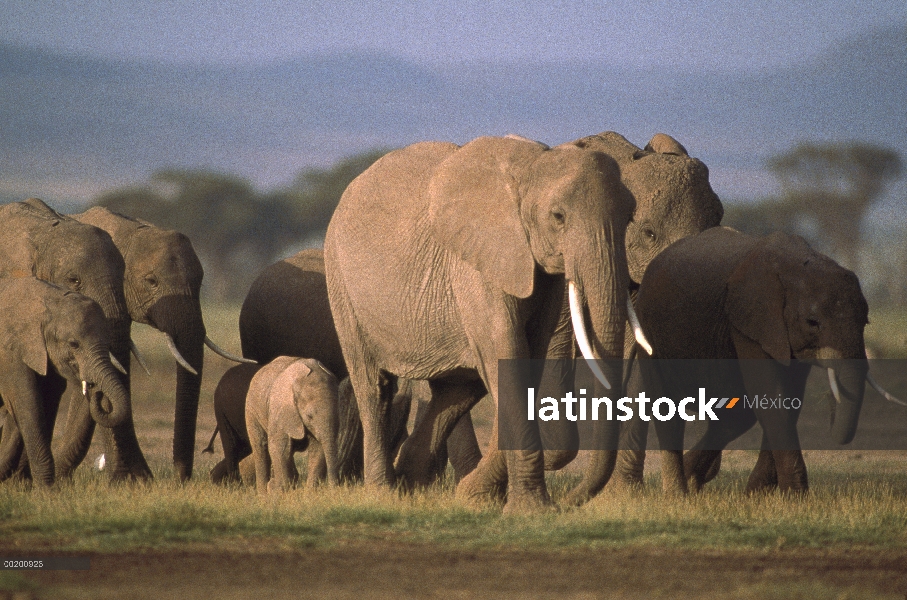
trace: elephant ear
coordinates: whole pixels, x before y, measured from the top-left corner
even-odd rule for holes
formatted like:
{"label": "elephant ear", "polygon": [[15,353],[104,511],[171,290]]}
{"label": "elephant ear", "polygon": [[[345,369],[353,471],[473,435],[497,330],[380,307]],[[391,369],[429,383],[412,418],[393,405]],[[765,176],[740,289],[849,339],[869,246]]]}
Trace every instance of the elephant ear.
{"label": "elephant ear", "polygon": [[786,366],[790,364],[791,356],[790,344],[784,314],[785,293],[776,264],[772,255],[763,245],[748,254],[728,278],[725,308],[730,324],[746,337],[757,342],[768,355]]}
{"label": "elephant ear", "polygon": [[46,375],[48,371],[48,358],[44,327],[50,308],[45,306],[41,295],[49,285],[31,278],[23,278],[15,281],[14,285],[21,290],[17,297],[29,299],[18,303],[14,310],[14,329],[8,339],[10,340],[22,362],[32,370],[42,376]]}
{"label": "elephant ear", "polygon": [[663,154],[673,154],[683,156],[688,156],[688,153],[684,146],[671,136],[661,133],[656,133],[645,147],[645,151],[653,152]]}
{"label": "elephant ear", "polygon": [[269,409],[268,413],[269,429],[275,426],[294,439],[304,439],[306,434],[305,427],[297,406],[294,390],[297,379],[308,375],[312,370],[300,359],[293,363],[276,377],[269,391]]}
{"label": "elephant ear", "polygon": [[487,281],[498,286],[507,293],[525,299],[532,294],[535,265],[527,233],[523,226],[520,213],[520,184],[537,157],[545,151],[545,145],[523,139],[482,137],[466,144],[441,163],[429,182],[430,219],[433,235],[443,247],[479,271]]}

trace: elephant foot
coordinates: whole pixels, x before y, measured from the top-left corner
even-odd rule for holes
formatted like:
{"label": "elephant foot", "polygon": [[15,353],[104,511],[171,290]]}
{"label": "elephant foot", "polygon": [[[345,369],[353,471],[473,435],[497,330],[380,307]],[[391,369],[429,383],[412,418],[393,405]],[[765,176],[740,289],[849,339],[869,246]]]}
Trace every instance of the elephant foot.
{"label": "elephant foot", "polygon": [[559,508],[551,501],[546,491],[543,495],[535,493],[531,494],[527,493],[522,493],[516,494],[510,492],[506,503],[503,509],[503,515],[519,515],[558,512]]}
{"label": "elephant foot", "polygon": [[503,455],[500,451],[494,450],[480,461],[476,468],[459,482],[456,489],[456,497],[469,504],[482,505],[490,503],[502,504],[507,500],[507,478]]}
{"label": "elephant foot", "polygon": [[614,483],[617,487],[633,489],[634,488],[642,488],[644,485],[644,468],[646,453],[644,450],[619,450],[617,454],[617,461],[612,479]]}
{"label": "elephant foot", "polygon": [[[440,479],[443,474],[440,464],[440,457],[432,454],[427,454],[411,451],[412,446],[409,442],[415,438],[410,437],[401,449],[395,470],[397,485],[406,492],[411,492],[416,489],[428,487]],[[444,461],[446,467],[446,457]]]}

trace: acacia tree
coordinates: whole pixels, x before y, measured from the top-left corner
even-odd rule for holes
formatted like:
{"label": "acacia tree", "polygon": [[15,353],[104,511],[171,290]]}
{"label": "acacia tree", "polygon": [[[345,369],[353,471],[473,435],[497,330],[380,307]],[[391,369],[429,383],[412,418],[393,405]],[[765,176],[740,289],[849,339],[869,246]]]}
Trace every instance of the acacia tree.
{"label": "acacia tree", "polygon": [[815,224],[822,240],[847,268],[856,269],[863,219],[872,205],[881,195],[889,183],[901,175],[903,162],[899,154],[891,149],[863,143],[852,142],[832,144],[801,143],[792,150],[769,159],[767,166],[779,178],[783,193],[782,202],[793,215],[799,214],[810,218]]}

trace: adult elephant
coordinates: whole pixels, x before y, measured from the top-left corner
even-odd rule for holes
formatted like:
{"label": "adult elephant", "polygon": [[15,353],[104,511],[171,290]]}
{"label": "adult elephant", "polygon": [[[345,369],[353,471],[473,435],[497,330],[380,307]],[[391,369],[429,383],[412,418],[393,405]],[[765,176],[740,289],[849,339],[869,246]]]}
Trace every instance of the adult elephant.
{"label": "adult elephant", "polygon": [[[863,333],[869,311],[856,276],[827,257],[812,250],[803,239],[778,232],[760,239],[723,226],[677,242],[653,260],[645,274],[637,300],[640,320],[653,347],[653,359],[743,359],[731,374],[750,397],[759,392],[773,398],[802,398],[811,366],[827,368],[838,398],[831,435],[838,444],[848,444],[855,436],[868,370]],[[719,421],[710,421],[704,437],[685,455],[683,469],[695,489],[700,488],[722,448],[759,422],[763,431],[760,457],[746,487],[749,492],[778,486],[782,491],[805,491],[809,486],[796,428],[799,409],[749,408],[742,406],[723,412]],[[684,377],[705,381],[709,374],[684,368]],[[683,420],[669,422],[682,431]],[[763,359],[749,364],[747,359]]]}
{"label": "adult elephant", "polygon": [[[223,351],[207,337],[200,304],[200,289],[204,271],[189,239],[183,234],[115,213],[103,207],[94,207],[72,218],[107,232],[122,255],[125,270],[119,285],[124,290],[128,317],[133,321],[151,326],[166,334],[168,345],[177,362],[173,454],[174,473],[181,480],[190,479],[193,470],[197,413],[203,365],[203,349],[206,344],[216,352],[234,361],[243,360]],[[123,470],[141,478],[151,478],[151,473],[139,448],[133,423],[129,421],[114,430],[123,459],[110,456],[113,470]],[[93,423],[82,416],[68,421],[67,445],[61,454],[59,473],[67,476],[80,464],[88,450],[93,432]],[[124,358],[124,364],[129,365],[128,354]]]}
{"label": "adult elephant", "polygon": [[[488,391],[499,405],[499,358],[572,357],[569,325],[572,311],[564,310],[567,282],[574,302],[573,322],[584,327],[583,305],[591,325],[591,340],[581,330],[577,333],[590,358],[620,359],[622,355],[628,281],[624,235],[633,210],[633,199],[622,184],[616,163],[608,156],[569,145],[553,148],[520,139],[481,137],[463,146],[435,141],[416,144],[384,156],[348,186],[329,225],[325,241],[325,263],[330,303],[362,418],[364,430],[365,483],[391,485],[395,477],[387,442],[392,382],[398,377],[429,380],[440,433],[445,438],[456,421]],[[539,446],[531,443],[522,450],[498,451],[497,432],[502,425],[519,439],[538,440],[536,421],[496,419],[489,450],[475,471],[458,484],[459,496],[488,498],[495,490],[484,485],[484,481],[507,482],[507,511],[550,505],[544,478],[544,458]],[[512,391],[532,387],[529,373],[518,367],[500,382]],[[605,361],[605,377],[618,386],[621,372],[620,361]]]}
{"label": "adult elephant", "polygon": [[[341,380],[348,376],[348,368],[344,360],[333,317],[330,310],[324,264],[324,252],[320,249],[307,249],[273,264],[262,271],[252,284],[241,308],[239,319],[240,338],[243,356],[264,365],[279,356],[311,357],[320,361]],[[412,399],[422,406],[431,395],[424,382],[409,382],[400,385],[392,406],[392,420],[395,424],[392,446],[396,447],[407,436],[406,423]],[[467,412],[452,434],[464,440],[459,446],[469,450],[452,454],[451,459],[456,474],[461,477],[472,470],[477,462],[475,435]],[[248,386],[251,369],[233,368],[218,387],[222,406],[241,404]],[[218,418],[226,458],[244,452],[235,452],[234,448],[245,450],[246,435],[244,430],[237,443],[225,437]],[[341,471],[356,479],[362,476],[361,457],[356,466],[341,460]],[[362,455],[362,433],[356,412],[355,454]],[[225,467],[212,470],[212,478],[219,481],[225,477]],[[235,427],[229,435],[236,439]],[[229,464],[238,463],[242,456]],[[226,471],[235,474],[233,467]],[[441,465],[434,465],[436,473]]]}
{"label": "adult elephant", "polygon": [[[616,160],[621,170],[621,180],[636,200],[636,209],[626,235],[631,298],[635,299],[639,285],[650,262],[660,253],[676,241],[719,225],[723,216],[723,206],[710,186],[708,166],[690,155],[682,144],[668,134],[656,133],[642,150],[619,134],[609,131],[572,141],[577,146],[606,153]],[[641,477],[642,451],[620,450],[617,457],[608,452],[594,452],[584,473],[583,484],[576,490],[586,490],[586,496],[596,493],[603,487],[615,461],[614,479],[631,484]],[[631,439],[643,436],[646,423],[635,420],[623,427]],[[628,327],[623,358],[630,360],[634,356],[635,340]],[[576,494],[568,500],[575,505],[585,500],[584,495]],[[679,481],[679,462],[675,461],[678,470],[674,479]]]}
{"label": "adult elephant", "polygon": [[54,460],[50,450],[50,442],[60,400],[67,387],[79,389],[81,394],[76,398],[96,422],[107,428],[116,426],[128,419],[131,412],[130,396],[111,360],[112,329],[100,306],[89,298],[31,277],[0,279],[0,327],[3,343],[0,347],[0,396],[8,413],[4,427],[3,459],[0,480],[8,478],[19,464],[23,447],[31,477],[39,485],[52,485],[55,479]]}
{"label": "adult elephant", "polygon": [[[58,213],[37,198],[30,198],[22,202],[12,203],[0,207],[0,277],[17,277],[32,276],[86,296],[99,304],[110,326],[110,351],[119,365],[128,364],[130,321],[122,285],[124,270],[123,258],[107,232]],[[66,392],[70,403],[83,420],[92,421],[85,402],[81,402],[81,389],[76,386]],[[126,448],[118,451],[114,439],[108,438],[107,449],[110,454],[122,454],[140,469],[144,461],[140,454],[136,456]],[[18,437],[12,431],[13,427],[5,427],[3,445],[14,444]],[[117,478],[128,476],[129,471],[113,470],[110,477]],[[10,449],[3,454],[10,456]]]}
{"label": "adult elephant", "polygon": [[[574,146],[603,153],[613,158],[620,168],[621,181],[635,199],[635,211],[626,232],[626,252],[630,278],[630,295],[634,298],[647,266],[655,256],[676,241],[720,224],[723,214],[722,204],[710,186],[708,168],[699,160],[690,156],[682,144],[672,137],[662,133],[655,134],[643,149],[638,147],[616,132],[608,131],[571,141]],[[569,501],[578,504],[598,492],[604,484],[615,459],[611,452],[594,452],[584,475],[583,483]],[[470,464],[461,457],[476,456],[475,446],[468,436],[460,435],[448,442],[450,460]],[[556,469],[563,466],[576,454],[556,452],[546,454],[546,469]],[[636,457],[621,450],[614,478],[629,477],[627,467]],[[635,343],[634,334],[627,327],[624,356],[628,360]],[[437,449],[419,451],[426,454],[437,454]],[[418,429],[413,435],[414,441],[419,435]],[[428,422],[423,427],[434,429]],[[457,430],[465,429],[459,424]]]}

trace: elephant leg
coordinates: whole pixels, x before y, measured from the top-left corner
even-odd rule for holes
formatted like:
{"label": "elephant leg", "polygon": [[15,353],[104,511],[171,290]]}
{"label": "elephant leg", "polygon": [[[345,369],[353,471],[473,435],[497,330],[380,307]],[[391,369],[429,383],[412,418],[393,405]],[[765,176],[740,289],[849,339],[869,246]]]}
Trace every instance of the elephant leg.
{"label": "elephant leg", "polygon": [[95,422],[91,416],[88,404],[80,392],[69,386],[66,393],[69,399],[68,414],[63,437],[63,444],[59,450],[56,465],[56,477],[61,478],[70,478],[77,467],[83,461],[89,450],[95,429]]}
{"label": "elephant leg", "polygon": [[216,484],[231,482],[242,482],[239,469],[240,462],[252,453],[245,421],[245,403],[243,402],[232,411],[219,410],[215,406],[215,414],[220,435],[224,458],[211,472],[212,482]]}
{"label": "elephant leg", "polygon": [[[756,417],[752,410],[740,410],[732,409],[730,415],[722,414],[721,421],[710,422],[703,437],[683,457],[685,475],[689,486],[692,491],[700,491],[705,483],[715,477],[719,466],[722,450],[729,444],[751,428],[757,421]],[[714,469],[714,474],[709,475]]]}
{"label": "elephant leg", "polygon": [[2,439],[0,439],[0,482],[7,480],[15,476],[19,471],[20,461],[23,457],[24,443],[19,429],[12,416],[8,416],[2,430]]}
{"label": "elephant leg", "polygon": [[272,477],[267,484],[267,492],[286,490],[295,485],[298,475],[293,458],[291,438],[286,433],[272,432],[268,433],[266,448],[272,463]]}
{"label": "elephant leg", "polygon": [[122,425],[112,429],[101,427],[107,460],[110,467],[110,480],[115,482],[124,480],[139,481],[145,481],[153,479],[153,475],[139,446],[135,431],[133,418],[131,413]]}
{"label": "elephant leg", "polygon": [[327,464],[321,443],[316,440],[310,440],[308,448],[308,462],[306,488],[314,488],[318,483],[327,479]]}
{"label": "elephant leg", "polygon": [[266,494],[269,490],[269,483],[271,476],[271,458],[269,454],[269,446],[266,432],[262,428],[258,423],[250,424],[249,430],[250,442],[255,470],[255,474],[256,488],[259,494]]}
{"label": "elephant leg", "polygon": [[662,465],[661,469],[663,490],[666,494],[685,495],[688,491],[683,461],[683,449],[684,423],[680,418],[675,418],[666,422],[655,419],[655,429],[658,436],[662,459]]}
{"label": "elephant leg", "polygon": [[441,458],[450,434],[458,422],[485,394],[485,388],[481,381],[474,380],[466,383],[454,383],[443,381],[434,381],[430,383],[432,398],[423,412],[422,418],[402,447],[397,465],[397,475],[406,489],[417,487],[430,485],[439,475],[446,464],[446,457],[442,465]]}
{"label": "elephant leg", "polygon": [[642,487],[644,483],[644,469],[649,427],[649,423],[644,421],[634,414],[634,418],[622,428],[620,446],[617,455],[614,479],[616,483],[631,487]]}
{"label": "elephant leg", "polygon": [[497,421],[495,419],[486,452],[474,470],[461,479],[456,487],[456,497],[470,503],[480,503],[490,501],[503,503],[506,499],[507,485],[507,466],[505,462],[504,454],[498,447]]}
{"label": "elephant leg", "polygon": [[746,489],[748,493],[768,492],[777,488],[778,484],[778,479],[776,466],[773,453],[768,449],[768,443],[767,438],[763,432],[762,445],[757,462],[749,477]]}
{"label": "elephant leg", "polygon": [[447,453],[454,470],[455,481],[458,482],[475,469],[482,457],[471,417],[471,412],[467,412],[458,420],[447,441]]}

